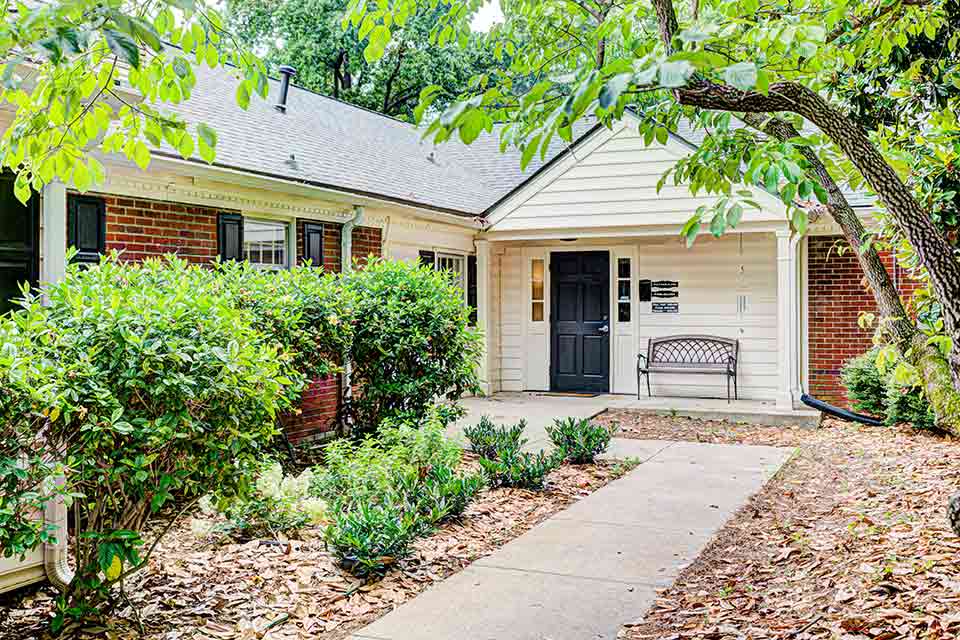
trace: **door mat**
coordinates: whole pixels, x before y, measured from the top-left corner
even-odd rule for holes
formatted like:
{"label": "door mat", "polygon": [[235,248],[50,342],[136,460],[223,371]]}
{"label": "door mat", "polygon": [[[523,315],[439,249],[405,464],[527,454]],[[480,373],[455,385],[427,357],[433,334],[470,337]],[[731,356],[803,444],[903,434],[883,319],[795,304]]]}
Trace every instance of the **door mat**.
{"label": "door mat", "polygon": [[600,396],[600,393],[588,393],[566,392],[545,392],[536,394],[537,396],[560,397],[594,398]]}

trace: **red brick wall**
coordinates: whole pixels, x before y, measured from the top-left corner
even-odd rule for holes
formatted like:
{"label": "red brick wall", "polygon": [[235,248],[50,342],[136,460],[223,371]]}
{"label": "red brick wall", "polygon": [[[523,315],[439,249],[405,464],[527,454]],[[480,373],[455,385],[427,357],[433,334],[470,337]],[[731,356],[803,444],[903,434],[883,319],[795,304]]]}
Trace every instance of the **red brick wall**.
{"label": "red brick wall", "polygon": [[[848,249],[841,251],[841,247],[847,246],[839,236],[809,237],[808,244],[808,311],[809,393],[819,399],[843,406],[847,404],[846,391],[840,379],[840,370],[845,362],[869,349],[872,344],[873,328],[862,329],[858,322],[861,312],[876,312],[874,299],[866,284],[855,253]],[[883,261],[902,295],[907,297],[919,286],[895,262],[890,254],[882,254]]]}
{"label": "red brick wall", "polygon": [[[328,432],[335,428],[342,390],[340,376],[333,376],[317,380],[305,391],[300,414],[288,416],[284,420],[284,426],[289,438],[294,441]],[[333,223],[324,223],[323,244],[323,267],[326,271],[337,272],[341,270],[341,225]],[[354,258],[362,261],[370,254],[381,255],[381,229],[365,227],[356,227],[352,233],[352,254]],[[304,258],[303,220],[297,220],[296,234],[297,254],[298,262]]]}
{"label": "red brick wall", "polygon": [[217,239],[217,221],[219,212],[238,213],[234,211],[154,200],[128,198],[120,196],[104,195],[106,214],[106,250],[123,250],[123,258],[131,260],[140,260],[147,257],[173,253],[194,263],[207,263],[215,259],[218,254]]}

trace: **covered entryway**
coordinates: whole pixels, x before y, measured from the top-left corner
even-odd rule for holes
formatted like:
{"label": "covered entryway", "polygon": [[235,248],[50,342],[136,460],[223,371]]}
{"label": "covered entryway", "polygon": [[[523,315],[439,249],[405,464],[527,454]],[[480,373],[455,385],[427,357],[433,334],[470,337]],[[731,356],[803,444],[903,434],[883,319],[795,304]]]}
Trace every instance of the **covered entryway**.
{"label": "covered entryway", "polygon": [[550,263],[551,276],[551,390],[558,391],[590,392],[603,393],[609,391],[610,356],[609,337],[610,328],[609,281],[610,254],[606,251],[552,252]]}

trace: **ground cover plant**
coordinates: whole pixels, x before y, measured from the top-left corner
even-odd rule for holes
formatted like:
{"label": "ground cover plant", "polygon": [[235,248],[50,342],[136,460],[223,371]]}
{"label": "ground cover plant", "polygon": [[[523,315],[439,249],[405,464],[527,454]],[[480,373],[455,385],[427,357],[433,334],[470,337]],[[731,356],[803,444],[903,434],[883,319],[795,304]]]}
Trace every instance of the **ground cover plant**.
{"label": "ground cover plant", "polygon": [[557,449],[569,461],[574,464],[589,464],[594,462],[597,455],[601,454],[607,450],[615,429],[609,426],[595,423],[588,418],[568,418],[556,419],[552,425],[545,428],[551,441]]}
{"label": "ground cover plant", "polygon": [[528,440],[523,435],[527,423],[523,419],[513,425],[497,425],[485,415],[478,424],[466,427],[463,432],[471,445],[471,449],[480,456],[478,461],[489,483],[493,486],[499,486],[538,490],[542,490],[547,475],[563,463],[564,453],[556,451],[549,454],[542,450],[537,453],[522,451]]}
{"label": "ground cover plant", "polygon": [[637,437],[797,447],[799,451],[772,480],[737,513],[671,587],[662,590],[643,620],[633,621],[620,634],[628,640],[682,638],[701,640],[720,638],[953,638],[960,632],[960,592],[955,588],[960,581],[960,539],[949,530],[943,504],[960,483],[960,442],[952,438],[903,426],[871,427],[827,419],[821,429],[746,425],[618,411],[599,418],[602,422],[618,421],[625,433],[638,433]]}

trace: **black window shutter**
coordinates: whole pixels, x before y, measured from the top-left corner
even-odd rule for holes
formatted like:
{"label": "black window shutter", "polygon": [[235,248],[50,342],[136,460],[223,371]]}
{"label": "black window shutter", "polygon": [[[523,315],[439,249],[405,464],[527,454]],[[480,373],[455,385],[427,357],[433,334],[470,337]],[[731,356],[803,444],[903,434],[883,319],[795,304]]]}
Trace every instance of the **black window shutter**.
{"label": "black window shutter", "polygon": [[220,258],[223,261],[234,260],[242,260],[243,224],[242,216],[238,214],[234,214],[220,213],[218,221],[218,243]]}
{"label": "black window shutter", "polygon": [[313,267],[323,268],[323,225],[314,223],[303,223],[303,261],[309,260]]}
{"label": "black window shutter", "polygon": [[419,257],[421,265],[432,267],[436,266],[435,265],[435,252],[431,251],[423,250],[419,250]]}
{"label": "black window shutter", "polygon": [[70,195],[68,206],[68,223],[67,236],[68,246],[78,249],[72,261],[83,263],[97,263],[105,251],[106,241],[106,229],[105,202],[100,198],[89,196]]}
{"label": "black window shutter", "polygon": [[467,258],[467,303],[470,308],[470,321],[475,327],[478,318],[477,309],[477,257],[470,254]]}

